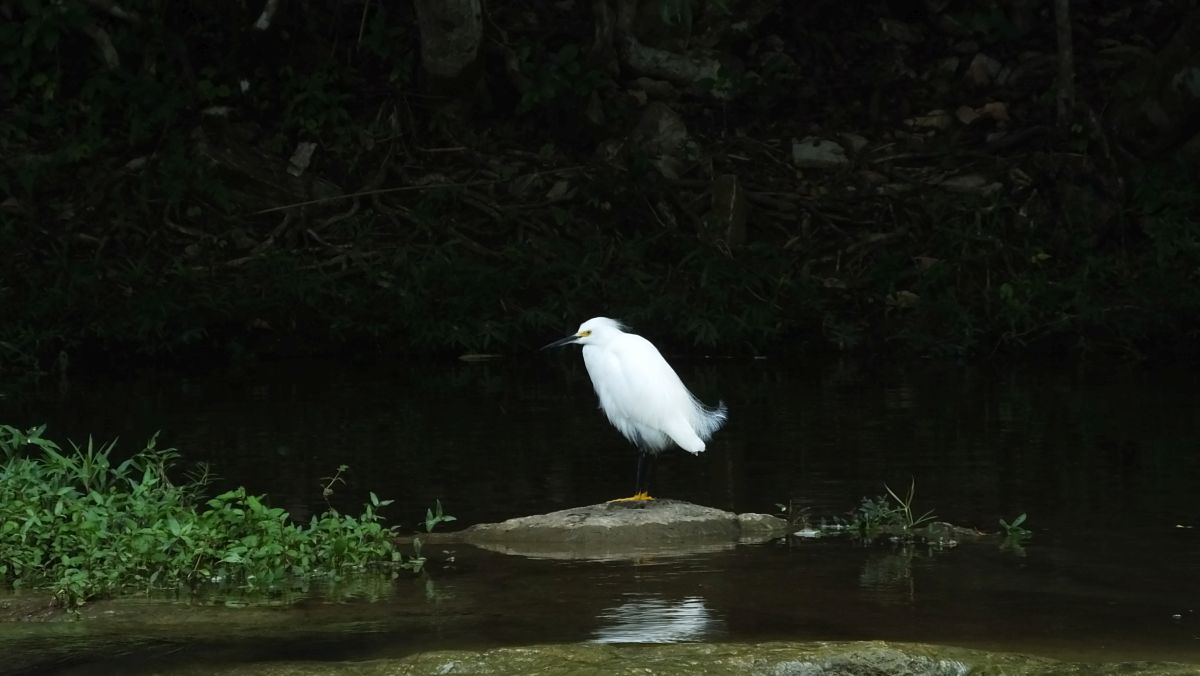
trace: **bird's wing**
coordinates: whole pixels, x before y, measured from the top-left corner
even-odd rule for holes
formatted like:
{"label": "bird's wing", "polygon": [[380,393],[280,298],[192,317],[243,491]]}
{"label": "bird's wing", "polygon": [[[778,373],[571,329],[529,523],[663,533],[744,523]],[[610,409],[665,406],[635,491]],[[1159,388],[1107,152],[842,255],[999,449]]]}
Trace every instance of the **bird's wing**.
{"label": "bird's wing", "polygon": [[628,334],[616,342],[612,351],[617,358],[621,386],[624,391],[623,401],[630,417],[660,420],[673,411],[683,410],[683,403],[689,401],[691,396],[676,373],[653,344],[640,336]]}
{"label": "bird's wing", "polygon": [[706,446],[697,431],[697,402],[676,373],[653,344],[640,336],[628,335],[616,344],[614,351],[620,368],[620,409],[627,418],[641,428],[655,431],[662,444],[668,443],[662,434],[692,454],[702,452]]}

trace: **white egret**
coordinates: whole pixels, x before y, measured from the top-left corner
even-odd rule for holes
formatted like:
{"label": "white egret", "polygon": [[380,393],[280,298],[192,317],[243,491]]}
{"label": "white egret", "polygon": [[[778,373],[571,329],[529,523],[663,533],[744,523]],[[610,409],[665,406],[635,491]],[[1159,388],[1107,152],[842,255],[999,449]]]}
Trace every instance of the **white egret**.
{"label": "white egret", "polygon": [[705,450],[707,441],[727,420],[727,409],[722,401],[715,407],[707,407],[692,394],[653,344],[642,336],[625,332],[622,323],[605,317],[596,317],[583,322],[575,334],[546,345],[542,350],[572,344],[582,344],[583,359],[601,407],[610,423],[640,450],[634,497],[623,500],[651,500],[648,490],[649,476],[643,486],[643,468],[656,454],[674,443],[684,450],[697,455]]}

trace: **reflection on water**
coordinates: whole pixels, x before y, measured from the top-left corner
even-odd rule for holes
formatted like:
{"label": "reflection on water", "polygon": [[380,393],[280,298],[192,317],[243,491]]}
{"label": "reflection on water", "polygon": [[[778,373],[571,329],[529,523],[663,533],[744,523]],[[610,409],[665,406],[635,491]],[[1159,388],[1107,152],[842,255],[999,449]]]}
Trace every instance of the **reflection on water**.
{"label": "reflection on water", "polygon": [[[357,659],[430,649],[577,641],[807,640],[882,639],[943,642],[1096,659],[1200,659],[1200,389],[1194,372],[1149,373],[1125,369],[985,370],[922,364],[873,369],[837,364],[814,368],[768,361],[676,361],[680,373],[703,401],[726,400],[731,419],[702,456],[665,452],[657,472],[658,494],[727,509],[769,512],[790,501],[816,518],[843,514],[884,489],[916,482],[915,513],[933,510],[940,519],[988,530],[1024,511],[1035,534],[1022,555],[987,544],[965,544],[944,552],[808,540],[639,561],[563,562],[454,548],[454,560],[431,545],[429,577],[347,597],[305,596],[299,605],[305,635],[297,638],[294,614],[239,638],[228,635],[235,613],[203,627],[148,628],[144,611],[71,629],[85,638],[98,627],[121,627],[98,651],[128,650],[136,662],[167,658],[144,646],[167,642],[171,651],[217,659]],[[569,353],[532,362],[354,365],[305,362],[269,365],[207,376],[70,384],[24,397],[0,397],[0,422],[26,426],[46,422],[52,439],[120,436],[126,448],[162,429],[161,444],[179,447],[186,458],[209,461],[226,485],[243,484],[301,518],[324,507],[319,479],[344,462],[351,469],[331,501],[341,510],[355,510],[371,491],[396,501],[384,514],[409,529],[439,497],[458,526],[587,504],[629,493],[636,455],[599,412],[578,357]],[[36,645],[28,630],[19,636],[0,627],[0,652]]]}
{"label": "reflection on water", "polygon": [[724,624],[708,609],[703,598],[691,596],[676,600],[671,600],[655,595],[631,594],[630,599],[617,606],[603,610],[597,615],[601,625],[594,633],[592,641],[599,643],[662,643],[693,642],[720,638]]}
{"label": "reflection on water", "polygon": [[914,601],[916,592],[913,577],[914,546],[902,546],[894,549],[871,553],[863,562],[859,578],[860,587],[864,590],[872,593],[883,603],[910,603]]}

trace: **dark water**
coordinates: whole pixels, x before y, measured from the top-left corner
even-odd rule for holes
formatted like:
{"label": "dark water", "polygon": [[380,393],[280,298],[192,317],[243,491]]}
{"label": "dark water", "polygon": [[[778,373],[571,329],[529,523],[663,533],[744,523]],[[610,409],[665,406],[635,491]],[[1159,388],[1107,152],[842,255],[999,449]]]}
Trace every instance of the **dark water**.
{"label": "dark water", "polygon": [[[959,524],[994,530],[998,521],[1027,511],[1035,537],[1020,554],[982,543],[936,552],[830,541],[799,541],[629,562],[562,562],[522,559],[461,548],[449,555],[435,551],[430,576],[374,590],[375,601],[325,602],[316,596],[238,639],[204,625],[153,632],[117,611],[105,627],[108,654],[123,654],[118,670],[186,660],[358,659],[436,648],[583,641],[886,639],[936,642],[1092,660],[1167,659],[1200,663],[1200,391],[1193,371],[1147,373],[1133,368],[976,369],[918,363],[862,369],[851,364],[789,365],[766,361],[676,361],[681,375],[704,401],[726,400],[731,422],[698,459],[676,450],[663,455],[657,475],[657,494],[740,511],[772,511],[789,500],[816,516],[845,514],[864,496],[916,482],[916,509]],[[319,480],[344,463],[351,468],[333,500],[341,510],[360,505],[369,489],[394,502],[391,519],[414,526],[436,498],[464,525],[596,502],[630,493],[636,456],[598,411],[577,352],[536,360],[356,365],[310,362],[267,365],[202,376],[51,386],[34,396],[0,398],[0,422],[23,426],[47,422],[51,439],[119,436],[128,450],[157,430],[189,459],[209,461],[226,484],[243,484],[300,517],[324,507]],[[31,629],[6,640],[17,648],[84,640],[98,623],[87,619],[63,636]],[[68,660],[88,674],[98,666],[78,651]],[[213,623],[237,622],[236,610]]]}

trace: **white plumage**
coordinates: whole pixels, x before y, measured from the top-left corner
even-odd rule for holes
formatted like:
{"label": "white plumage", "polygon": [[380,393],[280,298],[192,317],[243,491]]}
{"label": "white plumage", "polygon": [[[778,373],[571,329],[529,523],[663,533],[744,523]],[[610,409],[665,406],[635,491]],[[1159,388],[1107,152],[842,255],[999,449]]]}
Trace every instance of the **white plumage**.
{"label": "white plumage", "polygon": [[653,344],[641,336],[625,332],[622,324],[606,317],[596,317],[583,323],[575,334],[547,346],[551,347],[574,343],[582,345],[584,362],[603,411],[613,426],[644,452],[656,453],[666,448],[673,442],[686,451],[697,455],[705,450],[707,441],[727,420],[727,410],[723,402],[714,407],[707,407],[692,394]]}

